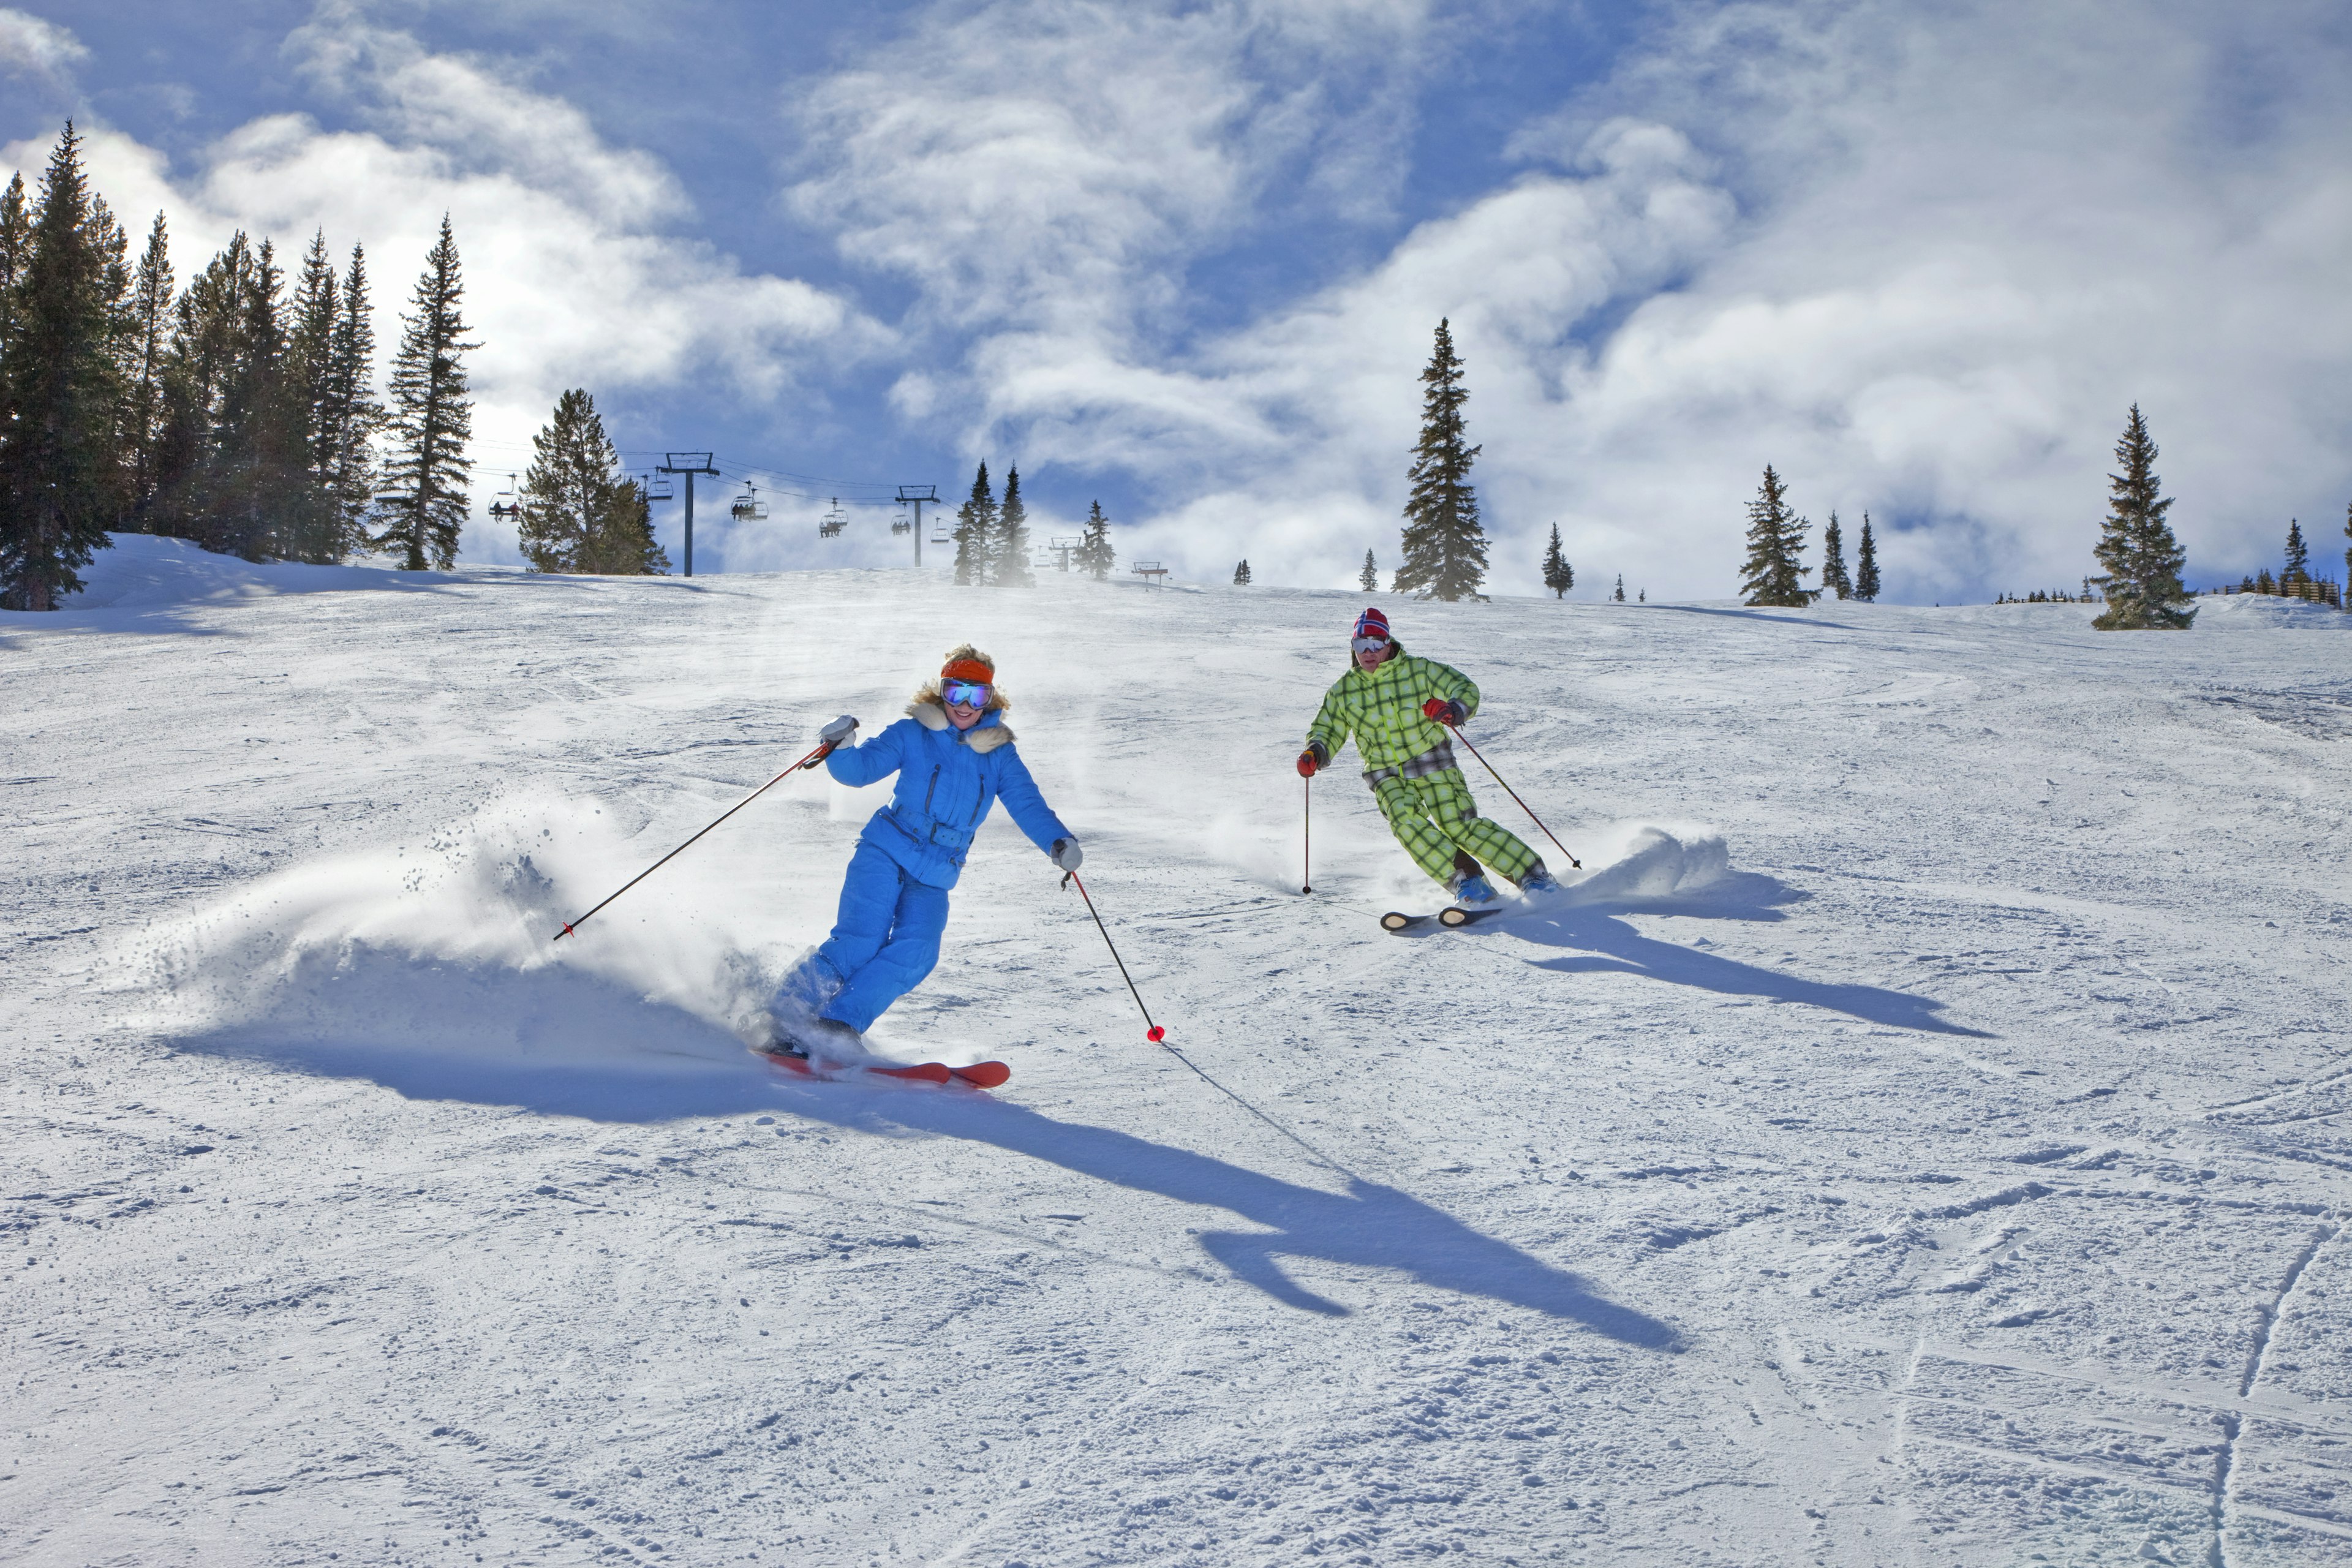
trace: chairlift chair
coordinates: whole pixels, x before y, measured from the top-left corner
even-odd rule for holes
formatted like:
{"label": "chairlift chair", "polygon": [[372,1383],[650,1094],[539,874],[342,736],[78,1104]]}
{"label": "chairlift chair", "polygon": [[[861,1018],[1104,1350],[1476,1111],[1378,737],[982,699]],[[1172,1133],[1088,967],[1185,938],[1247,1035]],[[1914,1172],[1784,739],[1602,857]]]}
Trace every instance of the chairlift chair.
{"label": "chairlift chair", "polygon": [[832,508],[820,521],[820,537],[824,538],[835,538],[841,534],[845,525],[846,514],[842,510],[837,497],[833,499]]}
{"label": "chairlift chair", "polygon": [[894,535],[905,535],[912,532],[914,525],[911,520],[901,515],[891,522],[891,531]]}
{"label": "chairlift chair", "polygon": [[666,501],[674,499],[675,493],[673,482],[667,475],[654,473],[645,477],[641,481],[646,498],[649,501]]}
{"label": "chairlift chair", "polygon": [[509,484],[498,493],[488,510],[490,517],[504,521],[518,517],[520,510],[517,497],[518,476],[509,473]]}
{"label": "chairlift chair", "polygon": [[745,493],[734,500],[730,508],[730,516],[739,523],[765,520],[769,514],[767,504],[757,498],[757,486],[748,481]]}

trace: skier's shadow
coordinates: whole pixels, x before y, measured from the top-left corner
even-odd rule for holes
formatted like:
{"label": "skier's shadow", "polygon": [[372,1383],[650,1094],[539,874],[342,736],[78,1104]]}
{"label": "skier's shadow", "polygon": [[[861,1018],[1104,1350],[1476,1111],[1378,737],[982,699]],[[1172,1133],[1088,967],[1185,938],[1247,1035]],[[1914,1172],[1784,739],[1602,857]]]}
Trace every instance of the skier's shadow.
{"label": "skier's shadow", "polygon": [[1484,1234],[1402,1191],[1348,1173],[1345,1191],[1332,1192],[1280,1180],[1219,1159],[1111,1130],[1057,1121],[1018,1104],[949,1094],[904,1092],[847,1097],[832,1089],[803,1089],[800,1114],[854,1129],[879,1123],[987,1144],[1053,1163],[1082,1175],[1202,1206],[1226,1210],[1269,1231],[1207,1231],[1196,1236],[1203,1249],[1238,1278],[1287,1305],[1331,1316],[1347,1316],[1349,1309],[1309,1290],[1286,1274],[1278,1259],[1285,1256],[1397,1271],[1434,1288],[1485,1297],[1578,1322],[1630,1345],[1669,1351],[1682,1348],[1679,1333],[1667,1323],[1599,1296],[1579,1277]]}
{"label": "skier's shadow", "polygon": [[1728,879],[1719,894],[1692,898],[1602,900],[1511,920],[1506,927],[1509,934],[1538,945],[1579,950],[1582,956],[1532,960],[1534,966],[1559,972],[1637,974],[1730,995],[1757,996],[1826,1008],[1885,1026],[1979,1038],[1994,1037],[1939,1017],[1944,1003],[1927,997],[1874,986],[1811,981],[1643,935],[1621,917],[1634,912],[1718,919],[1774,921],[1783,918],[1771,905],[1804,896],[1772,879],[1751,873]]}

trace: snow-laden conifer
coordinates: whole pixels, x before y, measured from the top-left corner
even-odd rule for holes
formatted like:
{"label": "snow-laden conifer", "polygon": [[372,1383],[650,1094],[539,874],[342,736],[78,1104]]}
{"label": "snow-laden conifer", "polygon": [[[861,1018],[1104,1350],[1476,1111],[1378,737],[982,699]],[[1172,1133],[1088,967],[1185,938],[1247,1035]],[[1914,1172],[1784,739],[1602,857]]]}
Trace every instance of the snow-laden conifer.
{"label": "snow-laden conifer", "polygon": [[1024,502],[1021,494],[1018,468],[1016,464],[1009,466],[1003,500],[998,507],[997,523],[991,555],[991,574],[993,581],[1001,584],[1029,585],[1034,582],[1030,564],[1030,546]]}
{"label": "snow-laden conifer", "polygon": [[1467,445],[1462,406],[1468,396],[1446,320],[1437,327],[1432,358],[1420,377],[1425,386],[1423,426],[1409,475],[1411,484],[1402,534],[1402,561],[1392,584],[1393,590],[1444,601],[1476,598],[1486,569],[1486,542],[1469,471],[1481,448]]}
{"label": "snow-laden conifer", "polygon": [[469,329],[460,316],[463,279],[450,222],[446,213],[436,242],[411,298],[415,314],[404,314],[402,341],[394,362],[390,384],[392,449],[383,474],[389,492],[382,499],[377,546],[401,552],[404,570],[453,564],[468,507],[471,407],[462,354],[481,345],[464,341]]}
{"label": "snow-laden conifer", "polygon": [[970,496],[956,512],[954,580],[959,585],[985,584],[997,521],[997,508],[985,461],[979,462]]}
{"label": "snow-laden conifer", "polygon": [[1760,606],[1801,607],[1812,602],[1819,592],[1805,588],[1801,579],[1811,570],[1802,565],[1801,556],[1807,523],[1787,505],[1784,487],[1775,469],[1768,463],[1757,499],[1748,504],[1748,555],[1742,568],[1742,585],[1746,605]]}
{"label": "snow-laden conifer", "polygon": [[1853,597],[1863,602],[1874,602],[1882,589],[1873,525],[1869,514],[1865,512],[1859,540]]}
{"label": "snow-laden conifer", "polygon": [[0,606],[46,612],[82,585],[77,571],[105,545],[117,502],[114,428],[120,397],[114,346],[123,301],[129,291],[125,237],[104,204],[91,193],[81,163],[79,136],[68,121],[48,162],[37,206],[24,214],[20,186],[11,187],[21,214],[8,222],[9,307],[0,344]]}
{"label": "snow-laden conifer", "polygon": [[2123,472],[2111,475],[2111,504],[2095,552],[2107,575],[2101,582],[2108,608],[2092,623],[2097,629],[2189,629],[2197,612],[2179,578],[2185,557],[2166,520],[2172,500],[2160,496],[2160,481],[2151,467],[2158,452],[2137,403],[2129,410],[2126,429],[2115,450]]}
{"label": "snow-laden conifer", "polygon": [[1542,580],[1545,585],[1554,591],[1556,598],[1563,597],[1566,591],[1575,586],[1575,575],[1571,565],[1564,556],[1559,527],[1555,521],[1551,526],[1549,542],[1542,564]]}
{"label": "snow-laden conifer", "polygon": [[1108,522],[1097,500],[1091,502],[1076,556],[1076,566],[1098,581],[1105,580],[1115,563],[1115,551],[1108,539]]}
{"label": "snow-laden conifer", "polygon": [[1359,578],[1360,588],[1366,593],[1377,592],[1378,587],[1378,571],[1374,552],[1367,548]]}
{"label": "snow-laden conifer", "polygon": [[1823,559],[1822,576],[1823,592],[1833,593],[1836,599],[1844,600],[1853,596],[1853,584],[1848,574],[1844,560],[1842,529],[1837,512],[1832,510],[1822,537]]}

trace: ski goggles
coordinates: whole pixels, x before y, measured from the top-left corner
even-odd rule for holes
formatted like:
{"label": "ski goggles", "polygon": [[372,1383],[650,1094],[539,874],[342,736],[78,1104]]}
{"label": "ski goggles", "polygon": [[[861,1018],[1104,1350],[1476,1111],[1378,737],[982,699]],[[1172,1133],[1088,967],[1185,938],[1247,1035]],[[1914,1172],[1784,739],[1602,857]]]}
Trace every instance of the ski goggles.
{"label": "ski goggles", "polygon": [[1391,647],[1391,639],[1384,637],[1360,636],[1351,639],[1351,646],[1354,652],[1359,655],[1376,650],[1385,650]]}
{"label": "ski goggles", "polygon": [[942,703],[949,706],[985,707],[990,696],[991,687],[988,683],[960,681],[947,681],[942,683],[940,693]]}

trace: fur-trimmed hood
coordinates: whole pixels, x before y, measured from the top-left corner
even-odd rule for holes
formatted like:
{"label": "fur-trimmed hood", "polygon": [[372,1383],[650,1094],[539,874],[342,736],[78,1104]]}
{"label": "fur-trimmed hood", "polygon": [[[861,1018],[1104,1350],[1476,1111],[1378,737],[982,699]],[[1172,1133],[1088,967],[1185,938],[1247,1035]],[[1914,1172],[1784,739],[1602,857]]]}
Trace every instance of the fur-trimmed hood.
{"label": "fur-trimmed hood", "polygon": [[[990,702],[976,725],[961,735],[962,742],[982,755],[1016,739],[1012,730],[1002,722],[1002,712],[1010,704],[1001,692],[992,688]],[[934,731],[952,731],[953,726],[940,701],[938,679],[928,681],[906,709],[907,715],[927,730]]]}

